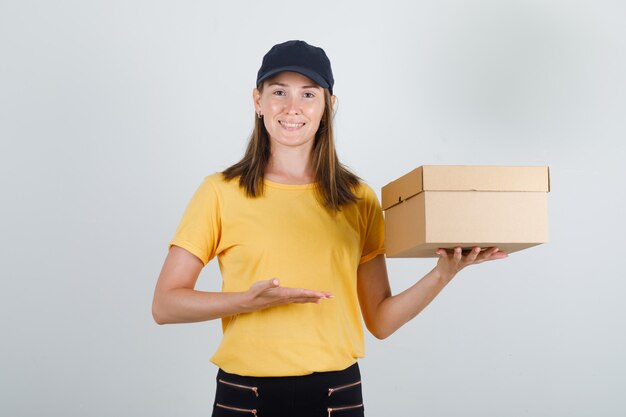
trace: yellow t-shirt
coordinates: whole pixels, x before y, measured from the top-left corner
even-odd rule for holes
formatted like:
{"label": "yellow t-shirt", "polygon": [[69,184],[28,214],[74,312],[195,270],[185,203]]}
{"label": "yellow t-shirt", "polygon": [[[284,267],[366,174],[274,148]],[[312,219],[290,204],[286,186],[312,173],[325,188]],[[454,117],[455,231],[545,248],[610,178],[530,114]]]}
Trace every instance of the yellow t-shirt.
{"label": "yellow t-shirt", "polygon": [[204,264],[217,255],[222,276],[222,292],[246,291],[254,281],[278,278],[282,286],[312,289],[331,292],[335,297],[316,304],[289,304],[249,313],[244,313],[222,319],[223,339],[211,361],[227,372],[249,376],[289,376],[344,369],[364,355],[364,337],[357,292],[357,266],[384,252],[384,221],[378,198],[369,186],[361,184],[355,192],[360,199],[357,203],[345,206],[335,216],[323,208],[316,198],[315,184],[299,185],[284,185],[265,180],[264,196],[248,198],[236,179],[225,181],[220,172],[206,177],[192,198],[170,244],[184,248],[199,258]]}

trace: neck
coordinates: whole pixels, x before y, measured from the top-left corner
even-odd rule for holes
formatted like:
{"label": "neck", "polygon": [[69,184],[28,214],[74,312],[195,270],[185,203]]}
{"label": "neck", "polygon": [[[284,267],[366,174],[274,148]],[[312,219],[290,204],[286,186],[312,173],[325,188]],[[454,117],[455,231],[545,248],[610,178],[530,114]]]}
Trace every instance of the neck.
{"label": "neck", "polygon": [[307,184],[315,182],[315,174],[311,164],[311,147],[287,147],[279,145],[272,146],[271,153],[268,165],[266,169],[265,176],[268,180],[280,183],[289,184]]}

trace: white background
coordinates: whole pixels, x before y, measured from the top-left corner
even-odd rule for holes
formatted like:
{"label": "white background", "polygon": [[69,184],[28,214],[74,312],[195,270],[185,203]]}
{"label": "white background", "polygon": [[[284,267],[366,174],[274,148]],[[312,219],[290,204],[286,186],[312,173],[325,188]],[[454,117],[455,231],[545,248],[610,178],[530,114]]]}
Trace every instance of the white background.
{"label": "white background", "polygon": [[[549,196],[550,243],[463,271],[422,314],[385,341],[366,339],[367,357],[360,361],[368,416],[626,416],[626,370],[624,224],[625,184],[622,166],[626,151],[626,7],[623,1],[387,1],[383,2],[191,1],[0,1],[0,228],[2,341],[0,345],[0,415],[9,416],[210,416],[216,368],[208,362],[220,338],[220,322],[158,327],[151,318],[152,292],[170,239],[192,193],[205,175],[222,169],[240,159],[254,120],[251,92],[262,57],[273,44],[298,38],[323,47],[332,61],[339,104],[336,120],[339,157],[379,191],[384,184],[422,164],[550,165],[552,190]],[[433,267],[434,260],[387,260],[394,292],[404,289]],[[212,262],[199,277],[199,289],[218,290],[221,276]]]}

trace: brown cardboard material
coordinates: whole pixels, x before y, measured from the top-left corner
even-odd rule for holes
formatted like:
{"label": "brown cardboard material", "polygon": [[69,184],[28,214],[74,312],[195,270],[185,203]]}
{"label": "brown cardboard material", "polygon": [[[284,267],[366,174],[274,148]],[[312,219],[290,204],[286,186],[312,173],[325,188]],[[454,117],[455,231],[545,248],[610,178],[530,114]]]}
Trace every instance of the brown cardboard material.
{"label": "brown cardboard material", "polygon": [[517,251],[547,242],[547,194],[550,188],[548,167],[447,166],[425,165],[416,169],[383,187],[382,192],[382,207],[385,212],[386,234],[386,257],[436,257],[435,252],[438,248],[453,248],[457,246],[467,249],[477,245],[483,248],[494,246],[508,253]]}

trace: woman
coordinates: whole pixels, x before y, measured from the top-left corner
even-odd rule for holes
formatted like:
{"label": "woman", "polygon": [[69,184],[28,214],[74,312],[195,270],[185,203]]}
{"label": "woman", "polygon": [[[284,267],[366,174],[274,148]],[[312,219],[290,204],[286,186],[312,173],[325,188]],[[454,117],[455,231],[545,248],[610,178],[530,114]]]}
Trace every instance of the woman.
{"label": "woman", "polygon": [[[420,312],[464,266],[507,256],[494,247],[482,252],[477,248],[465,256],[458,247],[451,254],[440,248],[437,266],[408,290],[392,297],[386,271],[383,242],[384,230],[382,211],[373,190],[340,164],[335,153],[332,120],[335,98],[332,94],[334,81],[329,60],[323,50],[298,40],[275,45],[264,57],[252,95],[256,112],[254,131],[243,159],[223,172],[206,177],[189,204],[174,237],[155,289],[153,312],[156,323],[186,323],[222,318],[223,339],[212,361],[219,366],[213,416],[256,415],[263,417],[296,416],[364,416],[357,358],[364,356],[361,314],[369,331],[377,338],[384,339]],[[217,255],[223,278],[222,292],[214,293],[193,290],[202,267]]]}

